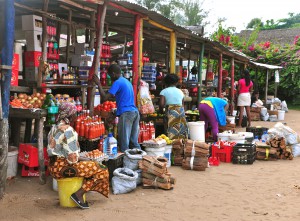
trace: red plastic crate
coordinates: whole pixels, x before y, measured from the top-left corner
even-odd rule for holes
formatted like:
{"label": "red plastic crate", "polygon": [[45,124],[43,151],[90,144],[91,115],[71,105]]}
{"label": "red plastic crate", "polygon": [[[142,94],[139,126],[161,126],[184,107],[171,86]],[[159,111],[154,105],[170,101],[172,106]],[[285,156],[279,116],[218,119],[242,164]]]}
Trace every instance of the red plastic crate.
{"label": "red plastic crate", "polygon": [[[22,166],[21,176],[28,177],[35,177],[39,176],[39,168],[37,167],[29,167],[25,165]],[[50,175],[49,174],[49,171],[48,170],[46,166],[45,171],[46,176]]]}
{"label": "red plastic crate", "polygon": [[212,147],[212,157],[215,158],[220,158],[218,159],[222,162],[230,163],[232,159],[232,155],[233,147],[231,146],[224,146],[220,148],[219,149],[219,145],[213,144]]}
{"label": "red plastic crate", "polygon": [[[37,167],[39,166],[38,157],[38,148],[34,146],[36,144],[24,143],[20,143],[19,147],[18,162],[19,163],[26,165],[24,166],[33,167]],[[49,158],[47,152],[47,148],[44,148],[44,161],[45,165],[48,165],[49,161]]]}

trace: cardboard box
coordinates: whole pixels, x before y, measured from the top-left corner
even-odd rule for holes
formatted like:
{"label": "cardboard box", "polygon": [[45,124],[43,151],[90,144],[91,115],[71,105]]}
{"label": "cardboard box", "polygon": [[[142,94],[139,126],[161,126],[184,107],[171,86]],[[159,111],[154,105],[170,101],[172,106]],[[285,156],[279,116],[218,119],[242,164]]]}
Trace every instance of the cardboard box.
{"label": "cardboard box", "polygon": [[[36,144],[28,143],[20,143],[19,147],[18,162],[19,163],[26,165],[24,166],[33,167],[37,167],[39,166],[38,155],[38,149],[36,146]],[[45,165],[48,165],[49,163],[49,158],[47,152],[47,148],[44,148],[44,161]]]}
{"label": "cardboard box", "polygon": [[25,59],[25,67],[38,67],[39,65],[42,54],[42,52],[40,51],[27,51],[24,53]]}
{"label": "cardboard box", "polygon": [[41,46],[42,38],[42,32],[40,31],[25,31],[25,35],[27,51],[42,51],[42,44]]}
{"label": "cardboard box", "polygon": [[42,31],[42,17],[34,15],[23,15],[22,18],[22,30],[27,31]]}

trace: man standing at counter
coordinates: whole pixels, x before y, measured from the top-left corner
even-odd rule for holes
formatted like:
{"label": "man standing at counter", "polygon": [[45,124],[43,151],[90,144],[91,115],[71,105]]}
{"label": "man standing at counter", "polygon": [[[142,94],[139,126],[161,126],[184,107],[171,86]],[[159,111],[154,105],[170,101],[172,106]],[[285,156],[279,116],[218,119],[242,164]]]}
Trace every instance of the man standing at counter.
{"label": "man standing at counter", "polygon": [[118,144],[120,148],[121,152],[125,152],[129,148],[140,148],[138,141],[140,116],[137,108],[134,102],[134,96],[133,87],[131,83],[125,78],[122,75],[120,67],[116,64],[113,64],[108,67],[107,73],[112,79],[113,83],[107,93],[105,93],[101,85],[100,80],[97,75],[93,75],[93,80],[96,84],[98,86],[101,98],[101,103],[112,98],[116,98],[117,108],[116,114],[119,118],[118,125]]}

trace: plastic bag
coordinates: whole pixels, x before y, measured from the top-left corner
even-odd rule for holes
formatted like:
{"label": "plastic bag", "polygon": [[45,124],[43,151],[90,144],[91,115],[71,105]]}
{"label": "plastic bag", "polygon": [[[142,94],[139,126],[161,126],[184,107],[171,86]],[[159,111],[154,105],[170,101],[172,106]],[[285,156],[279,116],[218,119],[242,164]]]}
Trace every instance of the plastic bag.
{"label": "plastic bag", "polygon": [[295,144],[300,143],[300,138],[298,134],[293,130],[289,127],[284,125],[280,122],[278,123],[276,123],[272,129],[271,127],[268,131],[269,134],[273,136],[284,137],[288,145],[291,145]]}
{"label": "plastic bag", "polygon": [[281,106],[281,110],[288,112],[288,109],[286,101],[282,101]]}
{"label": "plastic bag", "polygon": [[149,90],[149,84],[146,82],[142,80],[140,80],[140,84],[139,89],[137,96],[137,103],[138,109],[141,114],[150,114],[155,112],[154,105],[153,105]]}
{"label": "plastic bag", "polygon": [[142,161],[143,156],[147,155],[148,154],[144,151],[139,149],[129,149],[125,151],[125,156],[124,154],[123,162],[124,168],[127,168],[133,170],[137,170],[139,168],[138,165],[138,163],[141,159]]}
{"label": "plastic bag", "polygon": [[292,152],[294,157],[296,157],[300,156],[300,143],[292,145]]}
{"label": "plastic bag", "polygon": [[136,181],[138,177],[138,173],[137,173],[130,169],[126,168],[118,168],[113,172],[112,185],[113,194],[121,194],[128,193],[136,189],[137,183],[136,185]]}

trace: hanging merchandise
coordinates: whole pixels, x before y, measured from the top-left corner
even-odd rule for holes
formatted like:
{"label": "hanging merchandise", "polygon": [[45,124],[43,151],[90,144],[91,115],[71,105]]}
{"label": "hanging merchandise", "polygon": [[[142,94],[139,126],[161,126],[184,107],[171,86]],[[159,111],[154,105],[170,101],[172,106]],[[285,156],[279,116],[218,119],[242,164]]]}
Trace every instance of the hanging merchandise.
{"label": "hanging merchandise", "polygon": [[150,94],[149,89],[149,84],[142,80],[140,82],[139,90],[137,96],[138,108],[141,114],[151,114],[155,112],[154,108]]}

